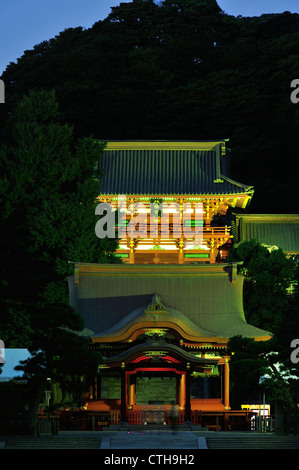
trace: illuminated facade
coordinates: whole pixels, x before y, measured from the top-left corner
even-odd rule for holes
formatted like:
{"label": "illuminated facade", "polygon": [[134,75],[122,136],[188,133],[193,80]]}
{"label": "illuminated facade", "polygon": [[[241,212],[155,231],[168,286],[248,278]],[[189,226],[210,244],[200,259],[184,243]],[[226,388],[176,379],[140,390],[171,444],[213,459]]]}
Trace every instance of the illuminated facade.
{"label": "illuminated facade", "polygon": [[[225,257],[231,238],[229,223],[225,218],[228,208],[238,208],[245,209],[253,196],[253,188],[230,179],[225,172],[230,163],[230,155],[226,148],[226,141],[191,142],[109,142],[103,155],[99,162],[99,168],[105,172],[101,182],[101,194],[98,198],[99,202],[108,202],[116,209],[122,197],[126,216],[122,223],[127,225],[134,216],[134,205],[142,205],[140,217],[143,221],[147,230],[147,236],[132,238],[128,232],[125,237],[121,238],[117,254],[127,263],[179,263],[200,262],[213,263],[220,258]],[[169,206],[169,223],[164,224],[158,207],[163,203]],[[201,223],[202,235],[200,242],[196,245],[191,232],[195,229],[196,223]],[[196,216],[196,206],[201,214]],[[188,221],[190,230],[186,235]],[[189,208],[184,211],[184,204]],[[186,217],[188,211],[191,217]],[[176,207],[176,211],[171,210]]]}
{"label": "illuminated facade", "polygon": [[[240,335],[262,340],[270,339],[270,334],[246,323],[243,308],[243,277],[237,274],[237,264],[224,261],[232,238],[229,221],[229,208],[245,209],[253,195],[253,188],[231,180],[226,174],[230,155],[226,149],[225,140],[210,142],[109,142],[98,166],[104,171],[98,203],[109,203],[116,210],[122,195],[124,219],[126,228],[135,215],[133,208],[142,203],[140,215],[146,229],[141,236],[126,232],[120,239],[118,253],[124,263],[108,265],[76,263],[73,277],[69,277],[70,302],[83,318],[86,326],[84,334],[90,338],[91,347],[101,352],[103,360],[97,377],[90,378],[90,392],[86,399],[86,410],[91,413],[108,413],[111,423],[143,424],[148,423],[167,423],[169,407],[173,401],[180,407],[180,422],[213,426],[220,424],[221,430],[233,425],[235,417],[245,425],[249,412],[242,410],[231,410],[229,402],[229,368],[230,354],[227,345],[231,336]],[[201,240],[195,244],[191,231],[185,230],[187,219],[192,230],[198,223],[201,227]],[[176,213],[163,220],[163,203],[175,204]],[[188,218],[184,217],[184,207],[189,209]],[[201,211],[201,217],[196,219],[196,208]],[[166,236],[165,219],[169,229]],[[154,231],[149,228],[154,221]]]}

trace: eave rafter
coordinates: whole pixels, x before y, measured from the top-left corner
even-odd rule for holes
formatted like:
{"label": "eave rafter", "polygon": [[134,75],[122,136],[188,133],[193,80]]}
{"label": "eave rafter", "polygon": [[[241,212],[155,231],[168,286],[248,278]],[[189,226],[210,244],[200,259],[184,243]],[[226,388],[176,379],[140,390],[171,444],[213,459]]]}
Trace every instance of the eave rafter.
{"label": "eave rafter", "polygon": [[[132,204],[141,203],[146,207],[150,208],[150,203],[155,201],[169,203],[173,202],[181,204],[188,203],[192,204],[202,202],[206,213],[210,215],[210,219],[214,215],[219,213],[224,215],[227,211],[228,207],[246,207],[247,203],[251,199],[251,195],[246,192],[242,192],[235,194],[222,194],[220,190],[218,194],[177,194],[169,195],[161,194],[131,194],[125,195],[125,201],[128,207]],[[97,202],[106,202],[116,209],[119,201],[124,202],[123,195],[113,194],[100,194],[97,198]]]}

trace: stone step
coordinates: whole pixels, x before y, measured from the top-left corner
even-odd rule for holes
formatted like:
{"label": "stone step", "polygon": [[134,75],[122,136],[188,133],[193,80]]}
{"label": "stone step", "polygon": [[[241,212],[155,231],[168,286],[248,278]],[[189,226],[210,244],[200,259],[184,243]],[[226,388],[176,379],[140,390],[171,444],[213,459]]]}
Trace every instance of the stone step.
{"label": "stone step", "polygon": [[45,437],[38,437],[34,438],[22,437],[10,437],[6,439],[4,449],[100,449],[101,445],[101,438],[97,437],[97,438],[86,437],[78,438],[72,438],[56,437],[49,436]]}
{"label": "stone step", "polygon": [[140,431],[130,431],[117,433],[109,439],[110,438],[105,438],[107,445],[105,445],[105,441],[102,442],[102,448],[119,449],[198,449],[198,444],[196,435],[189,431],[179,431],[174,434],[170,431],[150,431],[148,430],[144,432]]}
{"label": "stone step", "polygon": [[[153,430],[158,431],[167,431],[171,432],[171,426],[167,425],[156,424],[138,425],[129,425],[123,424],[118,427],[118,430],[125,431],[138,431],[145,432]],[[186,425],[178,425],[177,428],[178,431],[191,431],[193,427]]]}
{"label": "stone step", "polygon": [[236,437],[213,437],[207,436],[207,445],[208,449],[276,449],[299,449],[299,436],[264,436],[260,436]]}
{"label": "stone step", "polygon": [[214,435],[211,433],[194,433],[190,431],[178,431],[175,435],[170,431],[153,430],[141,431],[131,430],[127,432],[100,433],[94,436],[91,432],[84,436],[80,436],[70,433],[66,435],[50,436],[46,436],[33,438],[24,436],[9,437],[0,439],[0,448],[3,449],[155,449],[159,450],[164,449],[241,449],[299,449],[299,436],[275,436],[242,434],[238,435],[220,434]]}

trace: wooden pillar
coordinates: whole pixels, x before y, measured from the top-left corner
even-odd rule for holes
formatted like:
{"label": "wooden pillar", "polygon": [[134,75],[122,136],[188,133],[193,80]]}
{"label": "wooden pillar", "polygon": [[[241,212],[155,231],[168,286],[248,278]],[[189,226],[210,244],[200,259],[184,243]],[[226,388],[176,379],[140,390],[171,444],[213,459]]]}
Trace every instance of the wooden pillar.
{"label": "wooden pillar", "polygon": [[120,420],[123,422],[127,421],[126,412],[127,407],[126,402],[127,391],[126,390],[127,385],[126,374],[125,365],[126,364],[122,363],[121,368],[121,413]]}
{"label": "wooden pillar", "polygon": [[[214,264],[216,261],[216,254],[217,250],[215,244],[215,240],[212,235],[212,237],[207,240],[207,244],[210,251],[209,256],[209,262],[210,264]],[[212,231],[213,233],[213,229],[212,227]]]}
{"label": "wooden pillar", "polygon": [[186,390],[185,379],[185,373],[183,373],[180,375],[179,384],[179,398],[178,402],[180,407],[183,408],[185,407],[185,394]]}
{"label": "wooden pillar", "polygon": [[128,397],[128,403],[131,407],[132,406],[136,404],[136,376],[135,374],[131,374],[127,377],[129,377],[129,382],[128,387],[129,392]]}
{"label": "wooden pillar", "polygon": [[97,375],[95,378],[95,387],[94,396],[96,400],[99,399],[99,379]]}
{"label": "wooden pillar", "polygon": [[223,365],[224,369],[224,393],[223,400],[225,409],[229,409],[229,365],[228,358],[225,358],[224,367]]}
{"label": "wooden pillar", "polygon": [[224,430],[226,431],[228,430],[229,422],[229,414],[228,412],[230,408],[229,405],[229,365],[228,358],[225,358],[223,368],[224,368],[223,387],[223,395],[224,411],[225,409],[224,416]]}
{"label": "wooden pillar", "polygon": [[210,264],[215,264],[216,260],[216,256],[215,251],[211,249],[210,254]]}
{"label": "wooden pillar", "polygon": [[191,393],[190,386],[190,364],[187,364],[185,382],[185,422],[190,422],[191,420],[191,408],[190,391]]}
{"label": "wooden pillar", "polygon": [[129,245],[130,249],[129,258],[129,262],[130,264],[134,264],[135,262],[135,243],[134,239],[130,238]]}
{"label": "wooden pillar", "polygon": [[180,407],[180,390],[181,376],[177,374],[176,375],[176,402]]}
{"label": "wooden pillar", "polygon": [[179,241],[179,264],[184,264],[184,240],[182,237]]}

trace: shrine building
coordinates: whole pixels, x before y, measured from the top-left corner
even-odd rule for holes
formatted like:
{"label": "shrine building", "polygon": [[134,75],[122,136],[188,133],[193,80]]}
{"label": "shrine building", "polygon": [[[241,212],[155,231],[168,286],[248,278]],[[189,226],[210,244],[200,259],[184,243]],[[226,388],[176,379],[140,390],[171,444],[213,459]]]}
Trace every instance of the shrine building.
{"label": "shrine building", "polygon": [[[225,260],[233,238],[231,230],[231,210],[242,212],[248,207],[254,192],[253,187],[231,180],[228,173],[230,156],[225,140],[195,142],[139,141],[109,142],[99,160],[99,169],[104,171],[100,183],[99,203],[109,204],[115,217],[116,236],[121,233],[117,255],[122,261],[118,264],[101,264],[75,263],[73,276],[69,278],[70,303],[85,321],[85,329],[82,333],[90,339],[90,347],[100,352],[103,357],[98,376],[86,378],[91,388],[85,399],[85,408],[88,413],[109,414],[109,422],[135,424],[168,423],[168,410],[173,402],[179,407],[179,422],[204,425],[213,428],[217,420],[223,430],[237,423],[247,424],[251,412],[244,410],[231,410],[229,397],[230,363],[229,339],[236,335],[253,338],[257,341],[269,340],[272,334],[247,324],[243,308],[243,277],[237,273],[237,263],[229,263]],[[138,222],[134,231],[127,230],[139,209]],[[123,214],[119,215],[119,200]],[[168,217],[163,217],[170,207]],[[198,237],[193,236],[198,227]]]}

